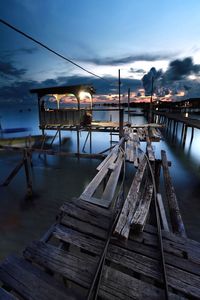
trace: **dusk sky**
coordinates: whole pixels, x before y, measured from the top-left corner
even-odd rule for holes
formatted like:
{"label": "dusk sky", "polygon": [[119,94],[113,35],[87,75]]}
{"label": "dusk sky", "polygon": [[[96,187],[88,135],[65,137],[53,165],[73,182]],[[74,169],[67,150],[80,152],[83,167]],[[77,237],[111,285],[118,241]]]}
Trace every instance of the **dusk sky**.
{"label": "dusk sky", "polygon": [[[122,93],[126,94],[129,86],[133,95],[140,96],[144,84],[147,94],[149,82],[153,75],[157,80],[157,95],[162,96],[170,95],[174,99],[183,99],[178,96],[191,97],[200,97],[200,1],[196,0],[139,0],[57,0],[1,0],[0,5],[0,18],[36,39],[66,57],[92,72],[109,80],[110,83],[96,78],[49,52],[11,29],[0,23],[0,72],[1,76],[0,87],[0,102],[15,101],[26,101],[30,97],[29,88],[86,83],[94,85],[98,94],[104,99],[110,94],[117,94],[118,70],[121,69]],[[148,75],[144,76],[151,68],[155,68]]]}

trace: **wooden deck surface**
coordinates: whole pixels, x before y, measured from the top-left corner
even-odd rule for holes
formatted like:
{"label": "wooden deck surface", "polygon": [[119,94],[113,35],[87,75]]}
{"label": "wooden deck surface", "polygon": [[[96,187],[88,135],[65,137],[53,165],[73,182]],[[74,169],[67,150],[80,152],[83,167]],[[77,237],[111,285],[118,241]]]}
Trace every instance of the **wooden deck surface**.
{"label": "wooden deck surface", "polygon": [[[10,256],[0,264],[0,279],[6,287],[12,289],[13,297],[4,290],[0,290],[0,295],[6,294],[4,299],[85,299],[94,275],[97,264],[105,243],[112,218],[112,213],[108,210],[79,199],[65,202],[62,206],[59,221],[51,227],[48,240],[35,241],[24,250],[23,257]],[[158,249],[158,242],[156,228],[146,224],[143,233],[137,235],[131,230],[128,241],[124,242],[112,236],[108,249],[99,291],[99,299],[164,299],[163,283],[160,265],[160,255]],[[163,238],[166,266],[170,290],[170,299],[200,299],[200,244],[194,241],[163,231]]]}
{"label": "wooden deck surface", "polygon": [[[116,211],[112,205],[116,190],[120,172],[126,156],[124,141],[132,141],[132,151],[136,154],[139,143],[139,134],[138,129],[129,128],[125,135],[104,160],[97,168],[97,174],[83,192],[79,198],[68,200],[61,206],[55,222],[41,239],[33,242],[24,249],[22,256],[10,255],[0,265],[0,299],[36,300],[87,299],[88,293],[93,282],[95,274],[103,253],[107,250],[102,270],[102,275],[99,282],[98,299],[110,300],[115,299],[165,299],[163,275],[161,265],[161,256],[157,231],[155,227],[146,223],[153,193],[152,181],[150,179],[145,156],[138,158],[138,167],[131,186],[126,198],[122,204],[118,219],[116,221]],[[178,235],[170,232],[165,215],[162,235],[165,263],[170,299],[200,299],[200,243]],[[156,162],[148,132],[144,130],[146,142],[146,155],[154,168]],[[107,175],[107,182],[101,195],[98,199],[94,194],[96,190],[102,182]],[[170,201],[176,202],[173,189],[168,176],[164,175],[170,191]],[[158,193],[160,205],[162,212],[161,197]],[[131,157],[130,150],[130,146],[127,150]],[[165,168],[167,168],[167,161],[165,160]]]}

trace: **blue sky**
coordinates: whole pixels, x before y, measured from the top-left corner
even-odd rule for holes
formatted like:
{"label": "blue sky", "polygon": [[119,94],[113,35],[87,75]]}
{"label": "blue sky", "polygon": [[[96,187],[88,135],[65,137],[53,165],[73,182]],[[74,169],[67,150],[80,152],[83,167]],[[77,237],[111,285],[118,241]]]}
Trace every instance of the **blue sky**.
{"label": "blue sky", "polygon": [[[171,88],[176,95],[182,88],[187,96],[200,96],[199,80],[200,48],[200,1],[194,0],[142,0],[138,1],[134,0],[56,0],[2,0],[0,4],[0,17],[4,20],[72,60],[100,76],[111,79],[114,83],[106,87],[105,82],[97,79],[43,49],[0,23],[0,63],[1,85],[0,98],[5,97],[9,85],[13,87],[13,93],[18,97],[27,98],[28,93],[23,92],[23,88],[27,90],[31,85],[36,86],[60,85],[85,82],[94,84],[99,94],[115,93],[118,73],[118,69],[121,69],[122,85],[125,93],[128,86],[137,94],[142,85],[141,79],[153,66],[157,70],[162,69],[165,78],[174,71],[182,72],[179,77],[171,76],[174,80],[163,80],[159,83],[165,84],[167,89]],[[8,91],[7,98],[12,99],[12,92]],[[190,61],[184,60],[190,56]],[[173,60],[177,63],[170,65]]]}

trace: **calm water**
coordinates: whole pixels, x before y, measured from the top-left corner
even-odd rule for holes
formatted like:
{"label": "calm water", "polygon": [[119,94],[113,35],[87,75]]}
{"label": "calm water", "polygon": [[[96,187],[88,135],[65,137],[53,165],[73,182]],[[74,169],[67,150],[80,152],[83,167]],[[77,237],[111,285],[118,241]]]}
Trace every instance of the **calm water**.
{"label": "calm water", "polygon": [[[0,232],[1,236],[0,259],[11,253],[16,252],[20,253],[27,244],[32,240],[40,238],[54,221],[59,208],[63,202],[70,198],[79,196],[83,190],[96,173],[96,166],[101,162],[93,159],[81,159],[47,156],[45,161],[43,157],[39,158],[37,154],[34,154],[33,159],[34,166],[32,172],[33,186],[34,196],[32,201],[25,199],[26,183],[23,168],[17,175],[8,187],[0,187]],[[200,154],[199,149],[200,131],[195,130],[194,139],[190,146],[190,137],[186,142],[185,149],[180,148],[180,139],[179,139],[181,128],[179,128],[178,138],[172,142],[170,136],[160,143],[154,143],[154,148],[156,153],[156,157],[160,159],[160,150],[163,149],[167,151],[168,160],[172,162],[171,172],[175,188],[177,193],[182,214],[188,236],[192,238],[200,241],[200,220],[199,216],[200,210]],[[29,129],[22,134],[26,136],[40,133],[38,126],[37,107],[31,107],[26,105],[8,106],[0,108],[1,124],[2,128],[26,127]],[[7,153],[0,151],[0,182],[3,182],[8,175],[21,158],[20,154],[12,153]],[[109,147],[110,145],[110,138],[109,134],[103,133],[94,133],[92,139],[92,151],[97,153]],[[76,151],[76,133],[72,132],[65,132],[62,136],[70,138],[63,148],[72,151]],[[102,120],[117,120],[118,116],[118,112],[95,112],[95,119]],[[132,116],[132,123],[139,124],[147,123],[142,116],[138,117]],[[135,171],[131,165],[127,171],[130,182]],[[81,133],[81,146],[83,146],[86,135],[86,133]],[[85,150],[89,152],[89,146],[87,145]],[[14,135],[21,136],[22,132]],[[117,136],[112,138],[117,140]],[[7,134],[8,137],[13,135]]]}

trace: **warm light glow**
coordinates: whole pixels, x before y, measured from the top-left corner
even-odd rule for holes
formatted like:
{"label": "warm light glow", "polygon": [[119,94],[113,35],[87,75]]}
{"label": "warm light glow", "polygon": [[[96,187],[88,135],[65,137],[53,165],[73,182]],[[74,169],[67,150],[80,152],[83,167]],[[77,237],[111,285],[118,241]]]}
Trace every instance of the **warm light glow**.
{"label": "warm light glow", "polygon": [[85,98],[87,98],[91,99],[91,94],[89,92],[81,91],[80,90],[79,95],[80,100],[85,100]]}
{"label": "warm light glow", "polygon": [[184,91],[180,91],[176,96],[180,97],[185,96],[185,92]]}

